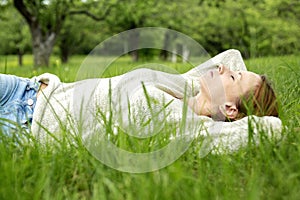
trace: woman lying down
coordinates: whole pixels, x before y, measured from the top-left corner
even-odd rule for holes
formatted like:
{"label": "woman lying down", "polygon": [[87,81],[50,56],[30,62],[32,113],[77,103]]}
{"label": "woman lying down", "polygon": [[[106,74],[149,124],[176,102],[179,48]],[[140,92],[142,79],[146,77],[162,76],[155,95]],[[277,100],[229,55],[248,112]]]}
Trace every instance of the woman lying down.
{"label": "woman lying down", "polygon": [[211,147],[221,148],[226,151],[233,151],[247,144],[249,124],[253,124],[250,131],[257,136],[262,128],[270,136],[281,131],[281,121],[278,117],[276,97],[272,88],[264,76],[247,71],[239,50],[228,50],[210,59],[204,63],[183,74],[172,74],[145,68],[134,70],[125,74],[109,78],[88,79],[71,83],[62,83],[57,76],[47,73],[31,79],[20,78],[12,75],[0,75],[0,116],[2,120],[2,130],[7,134],[17,127],[16,123],[23,127],[42,140],[50,139],[55,134],[58,138],[60,132],[67,129],[68,133],[81,135],[84,140],[105,132],[108,121],[112,123],[116,132],[120,129],[134,136],[143,138],[154,135],[164,126],[169,123],[180,125],[174,137],[179,137],[180,134],[193,138],[198,136],[209,137],[211,142]]}

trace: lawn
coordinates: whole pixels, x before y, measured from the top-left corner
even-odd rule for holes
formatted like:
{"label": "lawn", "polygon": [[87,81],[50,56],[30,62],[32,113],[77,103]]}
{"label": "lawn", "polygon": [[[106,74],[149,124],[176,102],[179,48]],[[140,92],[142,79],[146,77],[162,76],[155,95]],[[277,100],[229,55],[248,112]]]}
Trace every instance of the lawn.
{"label": "lawn", "polygon": [[[203,158],[199,157],[197,150],[191,146],[177,161],[167,167],[153,172],[138,174],[124,173],[108,167],[104,165],[92,156],[79,141],[74,145],[64,141],[45,146],[29,136],[30,143],[18,143],[13,139],[4,135],[0,134],[0,199],[119,199],[244,199],[299,199],[300,193],[299,187],[300,183],[300,112],[300,57],[296,55],[289,56],[268,57],[245,60],[249,70],[267,75],[273,84],[280,102],[280,116],[287,129],[283,130],[284,139],[279,141],[263,141],[258,147],[251,145],[235,153],[228,155],[213,155],[209,154]],[[18,68],[16,58],[12,56],[0,56],[0,72],[14,74],[21,76],[30,77],[46,72],[56,73],[65,83],[76,79],[76,74],[84,57],[80,56],[72,57],[69,64],[61,64],[57,58],[51,58],[51,67],[47,68],[34,69],[31,65],[31,56],[24,56],[24,66]],[[143,62],[132,64],[128,58],[123,58],[105,76],[120,74]],[[180,72],[186,71],[191,67],[185,64],[176,64],[164,63]]]}

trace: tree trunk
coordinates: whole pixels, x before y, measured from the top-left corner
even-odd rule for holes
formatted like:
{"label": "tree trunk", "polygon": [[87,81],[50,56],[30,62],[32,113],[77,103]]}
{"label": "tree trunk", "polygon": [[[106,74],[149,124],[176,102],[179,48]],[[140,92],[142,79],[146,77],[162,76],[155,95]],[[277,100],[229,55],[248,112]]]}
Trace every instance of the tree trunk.
{"label": "tree trunk", "polygon": [[59,46],[60,50],[60,56],[62,63],[67,63],[68,61],[69,56],[70,54],[69,49],[69,45],[66,44],[68,43],[64,40],[62,40]]}
{"label": "tree trunk", "polygon": [[138,61],[139,57],[138,50],[137,50],[139,46],[139,39],[140,33],[138,31],[134,30],[132,30],[129,35],[129,50],[131,50],[130,54],[132,58],[133,61]]}
{"label": "tree trunk", "polygon": [[190,51],[186,45],[183,45],[182,52],[182,62],[185,63],[188,61],[189,57]]}
{"label": "tree trunk", "polygon": [[64,51],[61,55],[61,59],[62,63],[68,63],[69,55],[68,53],[64,53]]}
{"label": "tree trunk", "polygon": [[22,50],[18,49],[18,63],[20,67],[23,65],[23,58],[22,60],[23,56],[22,58],[23,54]]}
{"label": "tree trunk", "polygon": [[163,48],[160,53],[160,56],[162,60],[166,61],[168,57],[168,52],[167,50],[169,49],[170,37],[170,33],[167,31],[164,36],[164,44]]}
{"label": "tree trunk", "polygon": [[49,60],[55,43],[56,37],[56,33],[50,31],[43,34],[41,29],[39,25],[36,23],[32,23],[30,26],[31,33],[32,39],[32,45],[34,60],[34,66],[35,68],[45,66],[49,67]]}
{"label": "tree trunk", "polygon": [[177,61],[177,52],[176,45],[173,49],[172,54],[172,58],[171,59],[172,63],[176,63]]}

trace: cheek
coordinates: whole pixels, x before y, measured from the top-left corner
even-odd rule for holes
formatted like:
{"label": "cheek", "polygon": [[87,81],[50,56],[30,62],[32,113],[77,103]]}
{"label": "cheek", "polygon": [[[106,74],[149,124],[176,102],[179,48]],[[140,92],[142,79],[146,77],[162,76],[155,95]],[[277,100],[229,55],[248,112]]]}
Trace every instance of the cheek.
{"label": "cheek", "polygon": [[231,86],[232,87],[225,87],[226,99],[226,101],[234,102],[234,101],[241,96],[241,92],[240,92],[239,88]]}

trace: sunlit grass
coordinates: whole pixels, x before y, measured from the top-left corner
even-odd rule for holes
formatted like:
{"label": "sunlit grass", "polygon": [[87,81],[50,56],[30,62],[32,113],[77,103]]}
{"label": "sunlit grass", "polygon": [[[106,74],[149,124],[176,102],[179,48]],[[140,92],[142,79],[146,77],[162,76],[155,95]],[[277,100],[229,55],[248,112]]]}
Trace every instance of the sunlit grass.
{"label": "sunlit grass", "polygon": [[[83,56],[77,56],[71,57],[68,63],[63,64],[58,57],[54,56],[51,57],[49,67],[45,67],[33,68],[33,59],[32,55],[27,55],[23,56],[23,66],[18,66],[18,60],[17,56],[10,55],[6,56],[2,55],[0,58],[0,73],[13,74],[20,76],[26,77],[30,77],[39,75],[46,72],[55,74],[59,76],[64,82],[68,82],[75,81],[77,76],[78,70],[81,68],[87,68],[84,70],[94,70],[95,72],[102,71],[98,69],[101,68],[105,69],[103,74],[95,74],[104,77],[109,77],[119,75],[131,70],[142,67],[152,68],[163,71],[168,71],[174,73],[181,73],[185,72],[193,67],[190,63],[172,63],[168,61],[163,61],[159,59],[154,59],[148,60],[142,59],[138,62],[133,62],[129,56],[125,56],[115,59],[114,57],[102,58],[97,57],[95,58],[82,55]],[[97,63],[97,67],[89,69],[89,63],[93,64]],[[114,61],[111,63],[107,63],[106,59],[107,61]]]}
{"label": "sunlit grass", "polygon": [[[28,135],[23,136],[29,141],[22,143],[16,143],[15,139],[1,134],[0,141],[0,199],[283,199],[298,199],[300,195],[299,187],[300,183],[300,135],[300,89],[299,84],[300,56],[283,56],[246,60],[247,67],[254,72],[266,74],[273,83],[280,101],[281,107],[280,115],[282,120],[287,127],[285,139],[279,143],[268,141],[261,143],[259,147],[250,146],[233,154],[217,156],[210,154],[203,158],[199,158],[199,153],[196,147],[197,140],[193,142],[187,152],[171,165],[158,171],[142,174],[123,173],[105,166],[92,156],[79,140],[75,140],[75,145],[69,145],[67,140],[48,145],[41,144],[38,140]],[[35,69],[32,66],[32,56],[24,56],[24,67],[17,66],[17,58],[12,56],[0,56],[0,71],[26,77],[35,76],[45,72],[57,74],[63,81],[70,82],[76,80],[77,72],[85,56],[76,56],[71,58],[69,64],[61,64],[58,58],[51,58],[51,67]],[[106,76],[121,74],[145,62],[133,63],[128,58],[124,58],[107,72]],[[180,64],[163,63],[174,68],[181,73],[186,71],[191,67]]]}

